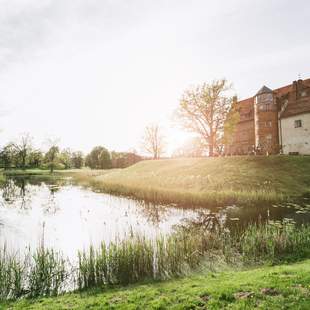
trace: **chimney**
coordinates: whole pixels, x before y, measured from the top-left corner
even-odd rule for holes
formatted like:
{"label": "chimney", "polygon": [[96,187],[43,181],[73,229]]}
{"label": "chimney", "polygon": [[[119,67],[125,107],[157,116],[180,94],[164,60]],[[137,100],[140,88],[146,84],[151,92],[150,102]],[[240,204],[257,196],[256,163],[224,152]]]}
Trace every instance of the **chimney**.
{"label": "chimney", "polygon": [[293,81],[293,94],[292,94],[295,98],[295,100],[297,100],[298,88],[297,81]]}

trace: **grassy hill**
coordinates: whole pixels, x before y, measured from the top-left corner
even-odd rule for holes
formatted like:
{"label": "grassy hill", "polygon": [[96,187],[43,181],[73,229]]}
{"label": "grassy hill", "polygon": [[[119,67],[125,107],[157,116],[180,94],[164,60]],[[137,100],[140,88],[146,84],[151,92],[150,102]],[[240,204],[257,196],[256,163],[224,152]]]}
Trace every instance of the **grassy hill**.
{"label": "grassy hill", "polygon": [[182,309],[251,309],[255,308],[264,309],[310,309],[310,259],[303,262],[273,267],[261,267],[246,271],[229,271],[217,273],[210,273],[202,272],[183,278],[162,282],[143,284],[111,289],[100,289],[79,293],[70,293],[59,297],[17,301],[17,302],[0,303],[0,309],[49,309],[53,310],[68,309]]}
{"label": "grassy hill", "polygon": [[78,180],[86,184],[90,184],[108,193],[125,195],[158,203],[176,203],[187,206],[253,203],[277,202],[287,199],[300,199],[303,195],[310,195],[310,156],[287,156],[251,157],[241,156],[239,157],[217,158],[203,158],[155,160],[143,161],[125,169],[108,170],[102,171],[80,170],[71,174]]}

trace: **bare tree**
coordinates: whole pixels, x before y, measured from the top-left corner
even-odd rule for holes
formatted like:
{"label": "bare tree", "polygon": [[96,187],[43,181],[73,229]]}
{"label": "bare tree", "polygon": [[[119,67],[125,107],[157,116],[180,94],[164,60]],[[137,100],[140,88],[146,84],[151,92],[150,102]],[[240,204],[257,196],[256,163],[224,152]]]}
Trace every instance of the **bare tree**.
{"label": "bare tree", "polygon": [[204,83],[192,89],[185,91],[180,102],[177,112],[177,117],[181,123],[184,129],[199,135],[208,147],[209,152],[209,156],[213,156],[218,142],[222,138],[224,123],[228,112],[229,112],[232,102],[232,98],[226,96],[227,91],[231,90],[231,85],[224,79],[220,80],[215,80],[210,84]]}
{"label": "bare tree", "polygon": [[161,128],[157,124],[153,124],[146,127],[142,141],[142,148],[148,153],[152,155],[153,159],[158,159],[163,155],[164,151],[164,145],[165,147],[164,138]]}
{"label": "bare tree", "polygon": [[27,133],[22,135],[19,142],[17,143],[13,143],[13,147],[15,148],[17,154],[20,159],[21,163],[20,164],[22,169],[25,169],[26,167],[26,163],[27,157],[30,152],[32,148],[32,137]]}

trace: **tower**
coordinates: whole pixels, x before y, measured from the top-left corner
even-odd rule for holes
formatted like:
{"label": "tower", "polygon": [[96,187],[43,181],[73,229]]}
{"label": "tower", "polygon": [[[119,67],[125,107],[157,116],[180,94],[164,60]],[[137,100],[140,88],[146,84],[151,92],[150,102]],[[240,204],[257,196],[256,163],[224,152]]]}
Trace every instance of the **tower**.
{"label": "tower", "polygon": [[257,151],[264,154],[268,154],[277,153],[279,148],[278,135],[278,111],[276,101],[272,90],[265,86],[263,86],[257,93],[254,98],[254,115],[255,137],[255,147]]}

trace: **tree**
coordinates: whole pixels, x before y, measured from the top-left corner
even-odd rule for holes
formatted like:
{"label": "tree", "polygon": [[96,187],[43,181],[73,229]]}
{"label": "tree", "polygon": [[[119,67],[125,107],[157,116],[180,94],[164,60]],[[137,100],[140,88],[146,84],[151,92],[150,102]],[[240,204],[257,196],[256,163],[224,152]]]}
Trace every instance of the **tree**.
{"label": "tree", "polygon": [[154,159],[158,159],[163,155],[164,151],[164,145],[165,147],[164,138],[161,128],[157,125],[153,124],[148,126],[145,129],[144,135],[142,139],[142,146],[143,150],[150,154],[153,158]]}
{"label": "tree", "polygon": [[230,109],[232,102],[232,98],[226,96],[227,91],[231,90],[231,85],[224,79],[220,80],[215,80],[210,84],[204,83],[192,89],[185,91],[180,102],[177,112],[177,116],[183,128],[191,132],[198,134],[208,147],[209,156],[213,156],[218,143],[223,135],[223,128],[226,117]]}
{"label": "tree", "polygon": [[44,157],[42,152],[39,150],[34,150],[29,153],[28,158],[29,166],[32,167],[39,168],[43,162]]}
{"label": "tree", "polygon": [[79,151],[75,152],[73,152],[72,155],[72,159],[71,157],[72,162],[72,166],[75,168],[79,169],[83,167],[84,162],[83,153]]}
{"label": "tree", "polygon": [[3,169],[9,169],[13,163],[16,155],[16,152],[14,147],[12,143],[10,143],[5,146],[4,146],[0,152],[0,156],[1,166],[5,168]]}
{"label": "tree", "polygon": [[225,147],[225,154],[230,153],[230,148],[233,143],[236,127],[240,120],[240,115],[237,109],[237,96],[233,96],[233,102],[231,108],[226,117],[226,119],[224,125],[224,133],[221,143],[222,141],[222,146]]}
{"label": "tree", "polygon": [[112,151],[111,153],[112,163],[112,167],[115,168],[125,168],[138,162],[142,160],[141,156],[138,155],[133,152],[118,152]]}
{"label": "tree", "polygon": [[95,146],[90,153],[86,156],[85,165],[91,168],[92,169],[107,169],[111,168],[112,165],[111,158],[109,151],[105,148],[101,146]]}
{"label": "tree", "polygon": [[67,169],[71,168],[72,164],[71,158],[72,160],[72,154],[71,150],[67,148],[67,149],[62,150],[60,154],[59,155],[59,161],[64,165],[65,169]]}
{"label": "tree", "polygon": [[98,159],[99,168],[102,169],[110,169],[112,166],[111,156],[108,150],[104,148],[103,149],[100,153]]}
{"label": "tree", "polygon": [[17,165],[21,167],[22,169],[26,169],[26,163],[27,157],[30,152],[32,148],[32,137],[28,134],[24,134],[21,138],[19,142],[20,143],[13,143],[13,145],[17,153]]}
{"label": "tree", "polygon": [[57,162],[59,151],[59,147],[55,145],[53,146],[51,146],[47,153],[45,155],[45,159],[48,164],[49,168],[50,168],[50,172],[53,173],[55,167]]}
{"label": "tree", "polygon": [[47,145],[50,147],[45,155],[45,162],[47,163],[51,173],[53,173],[54,170],[58,160],[59,149],[58,145],[59,143],[59,139],[57,138],[49,138],[47,141]]}

